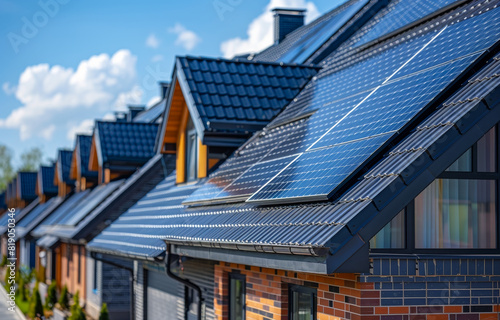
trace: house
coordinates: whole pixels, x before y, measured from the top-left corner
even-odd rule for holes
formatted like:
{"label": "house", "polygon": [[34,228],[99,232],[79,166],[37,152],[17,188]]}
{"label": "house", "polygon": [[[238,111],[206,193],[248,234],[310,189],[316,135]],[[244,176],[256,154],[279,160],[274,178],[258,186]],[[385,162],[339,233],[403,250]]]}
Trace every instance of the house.
{"label": "house", "polygon": [[[208,68],[196,75],[204,58],[177,58],[157,150],[177,155],[176,170],[87,245],[89,251],[134,259],[136,320],[170,314],[171,318],[242,319],[406,319],[410,315],[417,319],[497,319],[499,308],[498,277],[500,273],[498,222],[498,124],[500,120],[499,54],[500,20],[498,1],[421,1],[416,6],[414,1],[348,1],[320,27],[298,28],[289,35],[304,33],[281,53],[287,38],[251,59],[257,65],[275,50],[277,60],[305,55],[323,67],[298,95],[256,126],[243,128],[236,122],[216,121],[227,116],[222,91],[200,94],[200,88],[216,81],[210,70],[211,60],[205,62]],[[340,25],[321,45],[325,52],[302,44],[323,37],[322,29]],[[226,160],[224,156],[210,157],[222,148],[236,148]],[[366,9],[378,3],[378,10],[369,10],[372,18],[359,21]],[[213,167],[205,163],[207,159],[220,159]],[[218,130],[237,129],[226,136]]]}

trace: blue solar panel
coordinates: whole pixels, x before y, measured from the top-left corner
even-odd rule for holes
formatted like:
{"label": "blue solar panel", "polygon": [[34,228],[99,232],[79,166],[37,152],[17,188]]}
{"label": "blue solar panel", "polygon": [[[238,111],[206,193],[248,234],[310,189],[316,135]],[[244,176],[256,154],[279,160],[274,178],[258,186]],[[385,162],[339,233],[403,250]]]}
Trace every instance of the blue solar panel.
{"label": "blue solar panel", "polygon": [[[308,168],[309,164],[322,158],[329,152],[335,153],[338,147],[358,149],[355,144],[380,134],[384,139],[378,146],[374,142],[373,153],[406,124],[473,62],[481,53],[498,39],[498,30],[500,17],[495,16],[495,12],[489,12],[473,19],[469,19],[462,22],[431,33],[432,37],[414,55],[379,86],[372,90],[358,103],[347,103],[353,107],[338,121],[328,121],[332,126],[318,139],[293,163],[252,196],[248,201],[277,200],[310,197],[316,199],[326,199],[341,182],[352,174],[369,158],[366,154],[355,159],[360,162],[345,165],[329,166],[328,170],[336,169],[322,174],[323,178],[330,177],[325,185],[316,180],[322,177],[317,177],[313,168]],[[315,114],[313,118],[326,119],[330,108],[324,107]],[[456,39],[470,42],[462,45],[453,44]],[[311,155],[312,152],[320,152],[317,156]],[[489,32],[481,31],[490,28]],[[315,119],[311,118],[311,126]]]}
{"label": "blue solar panel", "polygon": [[51,204],[54,199],[55,198],[51,198],[47,202],[39,204],[24,217],[21,221],[16,224],[16,226],[21,228],[24,227],[28,226],[41,212]]}
{"label": "blue solar panel", "polygon": [[302,154],[279,174],[265,185],[256,193],[249,198],[249,201],[268,199],[315,197],[319,199],[326,199],[333,186],[337,185],[341,182],[353,171],[386,141],[389,135],[383,135],[345,144],[337,145],[332,147],[313,150]]}
{"label": "blue solar panel", "polygon": [[361,0],[347,7],[336,15],[332,17],[327,21],[314,27],[308,37],[303,37],[292,46],[279,60],[284,62],[293,63],[293,62],[300,63],[304,62],[308,58],[319,48],[365,5],[370,1],[368,0]]}
{"label": "blue solar panel", "polygon": [[79,222],[96,207],[107,197],[119,187],[123,180],[117,180],[104,185],[100,185],[94,188],[88,196],[75,207],[71,214],[69,214],[62,218],[57,224],[64,225],[75,225]]}
{"label": "blue solar panel", "polygon": [[456,1],[456,0],[397,0],[392,2],[384,9],[379,13],[353,37],[354,46],[359,46],[382,36],[420,19]]}

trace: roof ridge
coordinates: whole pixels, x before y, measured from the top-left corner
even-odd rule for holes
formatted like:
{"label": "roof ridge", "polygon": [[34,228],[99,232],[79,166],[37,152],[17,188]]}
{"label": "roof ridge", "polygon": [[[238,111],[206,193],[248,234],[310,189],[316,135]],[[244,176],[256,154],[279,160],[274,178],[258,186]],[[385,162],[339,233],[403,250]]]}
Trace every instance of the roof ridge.
{"label": "roof ridge", "polygon": [[272,65],[284,67],[297,67],[308,68],[321,69],[322,66],[314,64],[307,64],[287,63],[283,62],[265,61],[258,60],[238,59],[240,58],[233,59],[218,57],[194,56],[188,55],[183,56],[176,56],[176,59],[185,58],[185,59],[198,60],[198,61],[203,60],[209,60],[221,62],[234,63],[260,64],[265,65]]}

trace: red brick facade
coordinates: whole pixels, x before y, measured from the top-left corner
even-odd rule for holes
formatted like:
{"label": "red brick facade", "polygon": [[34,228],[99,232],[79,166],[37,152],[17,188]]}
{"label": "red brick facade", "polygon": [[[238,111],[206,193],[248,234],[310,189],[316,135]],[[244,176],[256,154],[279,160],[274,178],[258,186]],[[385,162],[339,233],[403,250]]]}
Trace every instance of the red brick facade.
{"label": "red brick facade", "polygon": [[359,274],[336,274],[329,276],[301,273],[240,265],[221,262],[215,266],[215,282],[214,303],[216,318],[222,320],[228,320],[228,281],[230,273],[240,273],[246,277],[246,320],[288,319],[288,285],[292,284],[308,286],[317,288],[317,320],[326,320],[348,319],[353,320],[473,320],[500,320],[500,305],[489,306],[492,312],[476,312],[472,309],[465,313],[462,305],[432,306],[381,306],[381,290],[376,290],[374,282],[359,282]]}

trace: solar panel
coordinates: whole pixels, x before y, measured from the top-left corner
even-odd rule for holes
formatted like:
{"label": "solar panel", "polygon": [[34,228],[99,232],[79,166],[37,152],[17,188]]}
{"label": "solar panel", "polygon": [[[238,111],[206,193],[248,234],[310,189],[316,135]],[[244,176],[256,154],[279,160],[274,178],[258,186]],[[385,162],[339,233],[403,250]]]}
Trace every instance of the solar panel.
{"label": "solar panel", "polygon": [[319,24],[312,29],[308,36],[304,36],[291,47],[279,60],[284,62],[293,63],[302,63],[309,57],[319,48],[348,21],[365,5],[370,1],[368,0],[361,0],[347,7],[342,11],[328,20],[321,24]]}
{"label": "solar panel", "polygon": [[[249,198],[248,201],[271,201],[301,199],[305,197],[324,200],[348,177],[356,171],[370,156],[367,151],[374,152],[418,113],[461,73],[487,48],[491,46],[498,38],[499,17],[493,15],[497,12],[490,12],[473,19],[469,19],[455,25],[443,28],[438,32],[432,32],[432,38],[404,64],[380,85],[374,89],[358,104],[352,104],[353,108],[343,117],[332,125],[328,131],[317,140],[300,156],[290,165]],[[340,146],[357,150],[359,157],[352,157],[353,162],[336,164],[324,159],[330,155],[337,153]],[[358,144],[376,137],[378,143],[374,142],[371,148],[359,150]],[[452,47],[453,40],[462,37],[470,39],[469,43]],[[481,32],[487,25],[491,28],[489,32]],[[327,162],[323,165],[309,166],[319,162]],[[323,110],[319,110],[318,117],[323,115]],[[318,170],[324,166],[329,168]],[[347,159],[341,156],[341,160]]]}
{"label": "solar panel", "polygon": [[104,185],[100,185],[93,189],[89,195],[85,199],[85,201],[80,202],[78,206],[75,207],[72,214],[68,214],[57,223],[63,225],[76,225],[89,213],[96,207],[107,197],[119,187],[123,180],[117,180]]}
{"label": "solar panel", "polygon": [[353,37],[354,46],[360,46],[364,44],[420,19],[456,1],[457,0],[402,0],[391,2],[387,7],[380,12]]}

